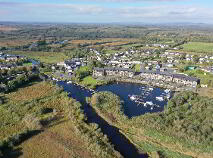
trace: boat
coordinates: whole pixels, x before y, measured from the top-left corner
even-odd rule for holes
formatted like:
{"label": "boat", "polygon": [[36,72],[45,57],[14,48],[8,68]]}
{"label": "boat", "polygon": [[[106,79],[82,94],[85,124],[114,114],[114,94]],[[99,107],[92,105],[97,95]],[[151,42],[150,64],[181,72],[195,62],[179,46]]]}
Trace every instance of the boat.
{"label": "boat", "polygon": [[67,84],[71,84],[72,82],[73,81],[68,81]]}
{"label": "boat", "polygon": [[169,93],[170,91],[170,89],[168,89],[164,90],[165,93]]}
{"label": "boat", "polygon": [[130,100],[134,101],[135,100],[137,99],[136,95],[132,95],[131,97],[130,95]]}
{"label": "boat", "polygon": [[146,104],[152,106],[154,105],[152,101],[146,101],[145,105]]}
{"label": "boat", "polygon": [[153,88],[151,87],[147,89],[150,91],[153,91]]}
{"label": "boat", "polygon": [[164,101],[164,98],[160,96],[161,97],[156,97],[156,100],[160,101]]}

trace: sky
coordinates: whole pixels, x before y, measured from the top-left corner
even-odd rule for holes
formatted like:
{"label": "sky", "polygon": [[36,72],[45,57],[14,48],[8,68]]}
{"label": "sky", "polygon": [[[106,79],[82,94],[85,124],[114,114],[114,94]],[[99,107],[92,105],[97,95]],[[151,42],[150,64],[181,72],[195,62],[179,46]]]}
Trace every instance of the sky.
{"label": "sky", "polygon": [[213,24],[213,0],[0,0],[0,21],[25,22],[41,22],[80,23],[145,23],[204,23],[209,23]]}

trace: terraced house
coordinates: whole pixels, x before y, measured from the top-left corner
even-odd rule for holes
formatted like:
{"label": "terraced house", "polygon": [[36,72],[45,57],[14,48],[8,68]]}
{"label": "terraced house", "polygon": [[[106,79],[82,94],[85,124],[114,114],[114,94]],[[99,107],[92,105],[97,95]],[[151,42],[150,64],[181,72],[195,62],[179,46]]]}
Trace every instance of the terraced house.
{"label": "terraced house", "polygon": [[183,74],[174,74],[165,72],[155,71],[148,71],[144,70],[146,71],[141,71],[139,75],[140,75],[141,78],[156,80],[168,82],[172,82],[188,86],[190,86],[194,87],[198,85],[199,83],[200,85],[200,79],[193,77],[187,76]]}
{"label": "terraced house", "polygon": [[130,77],[130,78],[134,76],[135,72],[133,70],[125,68],[94,68],[93,71],[93,76],[95,77],[106,76],[110,76],[125,77]]}
{"label": "terraced house", "polygon": [[166,72],[156,71],[147,70],[143,70],[136,74],[133,70],[129,69],[119,68],[94,68],[93,71],[93,76],[96,77],[110,76],[117,77],[126,77],[131,78],[138,77],[142,80],[144,79],[156,81],[161,81],[175,83],[182,85],[190,86],[191,87],[196,87],[199,83],[200,85],[200,79],[193,77],[187,76],[183,74],[174,74]]}

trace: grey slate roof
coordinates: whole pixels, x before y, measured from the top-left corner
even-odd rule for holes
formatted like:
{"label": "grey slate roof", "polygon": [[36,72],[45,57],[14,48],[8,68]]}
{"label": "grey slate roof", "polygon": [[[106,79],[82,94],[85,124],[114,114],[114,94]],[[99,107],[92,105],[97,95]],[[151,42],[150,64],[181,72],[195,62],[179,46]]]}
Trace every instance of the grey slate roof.
{"label": "grey slate roof", "polygon": [[94,68],[94,70],[99,71],[108,71],[106,70],[111,71],[122,71],[135,72],[131,69],[125,68],[116,68],[112,67],[108,67],[106,68]]}
{"label": "grey slate roof", "polygon": [[[156,71],[148,70],[142,70],[138,73],[137,74],[143,73],[156,74],[167,76],[169,76],[175,78],[184,79],[182,80],[192,81],[199,82],[200,80],[200,79],[193,77],[187,76],[183,74],[174,74],[167,72]],[[120,71],[122,71],[135,72],[131,69],[125,68],[94,68],[94,70],[99,71],[107,71],[105,70],[118,71],[116,70]]]}

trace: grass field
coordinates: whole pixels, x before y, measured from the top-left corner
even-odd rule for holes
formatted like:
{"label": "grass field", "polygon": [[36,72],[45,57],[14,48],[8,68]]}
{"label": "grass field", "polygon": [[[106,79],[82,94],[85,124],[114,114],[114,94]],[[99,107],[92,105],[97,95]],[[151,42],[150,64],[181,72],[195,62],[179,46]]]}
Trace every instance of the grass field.
{"label": "grass field", "polygon": [[26,56],[30,58],[32,58],[40,61],[41,62],[52,64],[53,63],[61,62],[68,58],[63,52],[32,52],[16,51],[18,52],[13,52],[10,54],[17,54]]}
{"label": "grass field", "polygon": [[208,84],[209,82],[209,81],[213,80],[213,75],[209,73],[204,72],[201,70],[197,70],[199,69],[195,70],[190,70],[183,72],[190,76],[196,77],[200,79],[201,80],[201,84]]}
{"label": "grass field", "polygon": [[0,39],[0,47],[11,47],[23,45],[26,45],[30,43],[36,42],[36,40],[32,39],[27,39],[29,40],[23,39],[14,39],[14,37],[11,41],[11,39]]}
{"label": "grass field", "polygon": [[[9,136],[15,133],[23,131],[25,128],[25,126],[21,120],[23,119],[26,114],[34,112],[42,108],[42,104],[41,106],[37,101],[37,100],[53,95],[55,92],[54,88],[49,84],[42,82],[40,83],[34,83],[33,85],[25,87],[26,88],[20,88],[19,90],[5,95],[6,101],[6,103],[0,106],[0,125],[1,123],[0,129],[1,133],[0,136],[0,140]],[[34,103],[35,104],[39,105],[35,108],[27,109],[34,106]]]}
{"label": "grass field", "polygon": [[90,88],[94,89],[96,86],[101,85],[105,82],[104,81],[100,81],[95,79],[91,76],[88,76],[84,78],[83,81],[80,82],[80,84]]}
{"label": "grass field", "polygon": [[184,49],[182,50],[186,51],[200,53],[204,53],[213,54],[213,43],[209,43],[195,42],[190,42],[183,45],[183,47]]}
{"label": "grass field", "polygon": [[28,62],[30,63],[23,63],[23,66],[32,66],[32,63]]}
{"label": "grass field", "polygon": [[199,88],[198,90],[198,94],[202,96],[213,98],[213,88]]}
{"label": "grass field", "polygon": [[92,152],[87,149],[87,145],[86,144],[83,140],[79,139],[79,137],[75,132],[75,126],[72,122],[64,120],[65,121],[52,127],[26,141],[19,146],[19,148],[22,148],[23,155],[20,156],[20,158],[57,158],[62,157],[66,158],[70,157],[83,158],[98,158]]}
{"label": "grass field", "polygon": [[[101,157],[108,158],[121,158],[121,155],[108,143],[108,138],[101,133],[96,124],[88,124],[83,120],[87,119],[81,109],[81,104],[77,102],[73,99],[68,97],[66,93],[61,89],[50,82],[35,82],[17,90],[17,91],[4,95],[6,102],[0,106],[0,153],[4,153],[3,158],[10,158],[18,155],[20,158],[55,158],[62,157],[66,158],[70,157],[75,158],[97,158]],[[6,147],[2,145],[3,140],[13,144],[12,149]],[[29,134],[23,137],[23,133],[27,130],[33,132],[33,136]]]}
{"label": "grass field", "polygon": [[136,64],[135,67],[134,67],[136,72],[140,72],[141,68],[140,64]]}
{"label": "grass field", "polygon": [[19,28],[7,26],[0,26],[0,31],[4,31],[2,32],[7,31],[5,32],[10,31],[15,31],[19,29]]}
{"label": "grass field", "polygon": [[[66,158],[70,157],[77,158],[96,158],[100,157],[113,158],[119,158],[121,157],[108,142],[108,138],[101,133],[97,125],[84,123],[85,116],[80,108],[81,104],[77,102],[73,99],[68,97],[66,93],[56,86],[49,82],[37,82],[19,89],[17,91],[4,95],[6,102],[0,106],[0,150],[4,154],[4,158],[9,158],[14,157],[15,154],[22,158],[55,158],[62,157]],[[14,139],[18,139],[19,143],[13,146],[12,150],[2,148],[2,140],[6,140],[9,141]],[[21,138],[21,133],[25,132],[27,129],[33,132],[38,131],[32,135],[28,135],[27,139]],[[38,122],[40,126],[38,127]]]}

